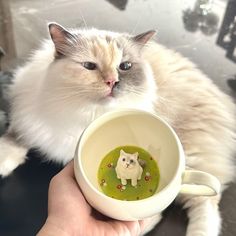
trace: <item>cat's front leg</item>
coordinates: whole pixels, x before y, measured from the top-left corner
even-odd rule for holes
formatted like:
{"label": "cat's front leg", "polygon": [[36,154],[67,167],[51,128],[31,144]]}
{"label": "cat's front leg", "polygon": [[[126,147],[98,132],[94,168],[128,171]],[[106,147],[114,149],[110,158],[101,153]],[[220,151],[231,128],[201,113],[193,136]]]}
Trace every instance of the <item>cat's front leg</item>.
{"label": "cat's front leg", "polygon": [[220,200],[220,196],[210,197],[183,197],[182,200],[180,195],[180,198],[183,203],[184,201],[184,208],[188,208],[187,212],[189,219],[186,236],[217,236],[220,234],[221,226],[221,219],[218,205]]}
{"label": "cat's front leg", "polygon": [[133,187],[137,186],[137,179],[136,178],[132,178],[131,180],[131,184]]}
{"label": "cat's front leg", "polygon": [[13,133],[9,132],[1,137],[0,138],[0,176],[4,177],[8,175],[16,168],[21,164],[24,163],[28,149],[22,145],[19,144],[15,139]]}
{"label": "cat's front leg", "polygon": [[123,178],[121,178],[121,181],[122,185],[126,185],[127,184],[127,180]]}
{"label": "cat's front leg", "polygon": [[138,180],[141,180],[142,175],[143,171],[143,170],[140,166],[140,172],[139,173]]}

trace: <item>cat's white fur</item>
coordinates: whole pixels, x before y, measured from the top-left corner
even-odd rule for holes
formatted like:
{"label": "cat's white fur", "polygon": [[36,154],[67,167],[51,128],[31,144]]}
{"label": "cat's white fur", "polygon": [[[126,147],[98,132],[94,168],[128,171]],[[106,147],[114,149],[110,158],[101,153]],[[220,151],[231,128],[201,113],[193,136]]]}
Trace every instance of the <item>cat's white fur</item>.
{"label": "cat's white fur", "polygon": [[[16,167],[24,162],[27,149],[31,147],[37,147],[42,152],[46,154],[48,158],[65,163],[72,159],[76,143],[83,129],[94,119],[105,112],[115,108],[126,107],[143,109],[156,113],[164,118],[173,126],[180,138],[185,150],[187,166],[199,170],[208,172],[216,176],[222,183],[222,192],[234,177],[233,153],[235,146],[235,106],[229,97],[221,92],[216,86],[187,59],[178,54],[155,43],[150,43],[143,51],[148,76],[145,86],[146,94],[137,97],[132,94],[127,94],[122,98],[106,106],[92,105],[81,106],[73,114],[68,104],[54,107],[48,99],[47,86],[50,86],[50,81],[45,81],[49,66],[54,59],[54,46],[51,41],[46,41],[41,49],[36,52],[27,64],[16,72],[15,82],[12,88],[12,104],[10,132],[17,132],[19,143],[9,139],[7,134],[0,139],[0,174],[7,175]],[[219,236],[221,221],[218,205],[221,195],[214,197],[193,197],[180,195],[177,200],[183,204],[188,209],[189,223],[187,230],[187,236]],[[145,221],[145,228],[144,232],[148,232],[161,219],[160,214]],[[63,60],[56,69],[50,72],[51,81],[56,80],[58,75],[63,72]],[[85,34],[97,35],[98,33],[111,36],[118,35],[111,32],[103,32],[95,30],[84,31]]]}
{"label": "cat's white fur", "polygon": [[142,175],[143,170],[138,161],[138,154],[137,152],[132,154],[126,152],[122,150],[120,150],[120,155],[117,162],[117,167],[116,165],[115,169],[117,176],[117,178],[122,180],[121,181],[122,185],[126,185],[127,184],[127,180],[131,179],[131,185],[135,187],[137,184],[137,180],[140,180]]}
{"label": "cat's white fur", "polygon": [[[71,114],[72,110],[70,107],[62,106],[52,108],[49,103],[45,98],[45,89],[43,87],[45,83],[47,68],[54,59],[54,47],[51,41],[46,41],[41,50],[37,51],[30,62],[26,66],[19,69],[16,73],[15,82],[13,86],[11,96],[14,97],[14,109],[11,118],[11,127],[19,133],[24,135],[24,144],[29,147],[38,147],[40,151],[49,155],[52,160],[66,164],[73,157],[76,144],[81,133],[92,120],[110,110],[117,108],[135,108],[149,111],[153,111],[153,103],[156,98],[156,86],[153,79],[151,70],[147,71],[150,75],[146,85],[147,95],[138,99],[133,96],[124,96],[121,100],[111,102],[108,106],[87,104],[77,108],[73,115]],[[50,74],[52,82],[58,75],[60,68],[54,71]],[[60,67],[64,66],[62,61]],[[132,103],[129,102],[131,98]]]}

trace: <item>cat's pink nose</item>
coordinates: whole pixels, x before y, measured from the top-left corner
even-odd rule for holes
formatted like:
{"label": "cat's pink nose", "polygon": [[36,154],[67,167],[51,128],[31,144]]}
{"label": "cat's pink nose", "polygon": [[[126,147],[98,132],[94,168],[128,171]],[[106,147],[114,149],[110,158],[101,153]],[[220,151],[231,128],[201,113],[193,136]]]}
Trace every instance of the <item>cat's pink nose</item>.
{"label": "cat's pink nose", "polygon": [[113,88],[115,84],[117,81],[114,79],[108,79],[110,80],[106,80],[106,84],[111,88]]}

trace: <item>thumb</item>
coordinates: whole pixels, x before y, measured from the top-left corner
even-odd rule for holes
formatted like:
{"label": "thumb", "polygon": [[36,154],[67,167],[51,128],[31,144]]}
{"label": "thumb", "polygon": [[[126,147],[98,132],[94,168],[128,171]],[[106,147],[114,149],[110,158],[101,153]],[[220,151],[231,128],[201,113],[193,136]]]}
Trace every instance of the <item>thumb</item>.
{"label": "thumb", "polygon": [[72,160],[60,171],[58,175],[67,176],[74,177],[74,161]]}

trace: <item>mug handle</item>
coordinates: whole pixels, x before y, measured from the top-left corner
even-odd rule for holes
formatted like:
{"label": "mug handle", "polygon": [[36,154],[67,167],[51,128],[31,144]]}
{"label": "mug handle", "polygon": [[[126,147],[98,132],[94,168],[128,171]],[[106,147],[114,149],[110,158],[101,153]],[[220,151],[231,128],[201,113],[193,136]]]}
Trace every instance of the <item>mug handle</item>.
{"label": "mug handle", "polygon": [[221,185],[218,179],[214,176],[208,173],[202,171],[192,170],[185,170],[185,171],[182,178],[182,184],[181,188],[180,193],[185,194],[199,196],[214,196],[220,193]]}

